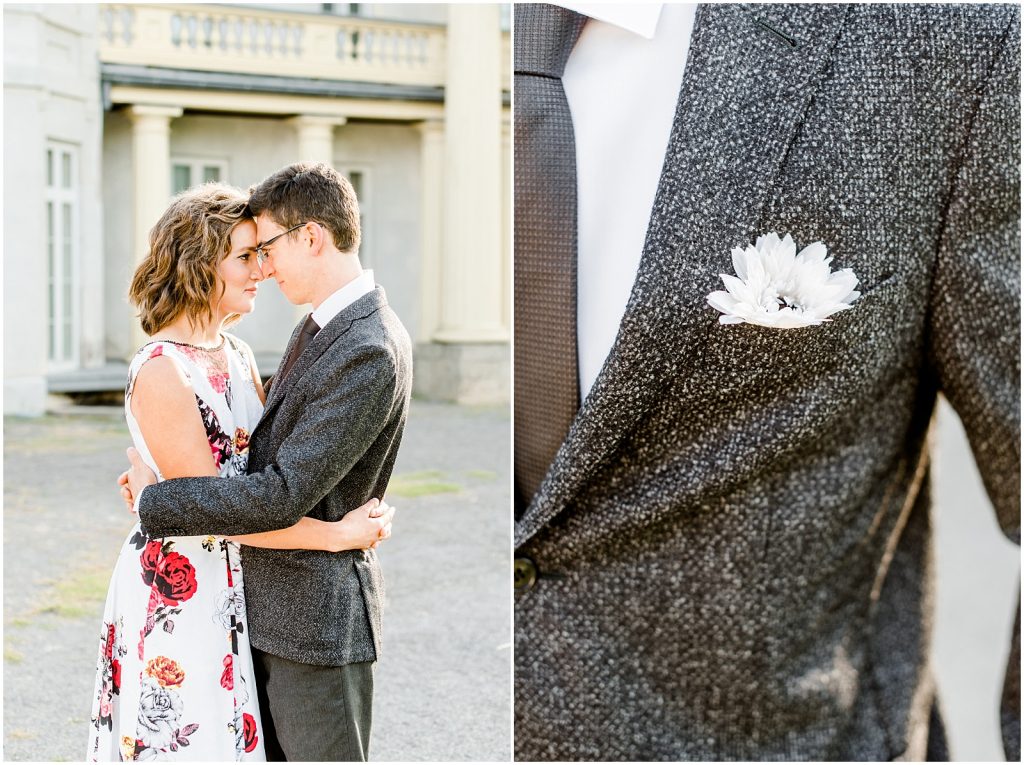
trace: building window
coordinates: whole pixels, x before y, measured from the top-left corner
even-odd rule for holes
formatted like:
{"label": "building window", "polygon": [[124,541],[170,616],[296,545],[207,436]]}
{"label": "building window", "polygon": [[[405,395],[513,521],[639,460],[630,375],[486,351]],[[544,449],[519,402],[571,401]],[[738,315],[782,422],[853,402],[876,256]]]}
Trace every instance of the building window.
{"label": "building window", "polygon": [[212,181],[227,182],[227,161],[193,158],[178,157],[172,159],[172,185],[171,194],[175,195],[193,186]]}
{"label": "building window", "polygon": [[361,3],[321,3],[321,13],[330,15],[349,16],[358,16],[362,15]]}
{"label": "building window", "polygon": [[71,367],[77,364],[79,355],[77,331],[79,268],[79,244],[78,229],[80,202],[78,175],[78,148],[73,145],[49,142],[46,153],[46,234],[48,285],[48,358],[54,368]]}
{"label": "building window", "polygon": [[366,166],[335,163],[335,168],[349,179],[357,196],[360,208],[360,221],[361,241],[359,253],[362,267],[371,267],[373,262],[373,241],[371,229],[373,220],[372,189],[370,182],[370,171]]}

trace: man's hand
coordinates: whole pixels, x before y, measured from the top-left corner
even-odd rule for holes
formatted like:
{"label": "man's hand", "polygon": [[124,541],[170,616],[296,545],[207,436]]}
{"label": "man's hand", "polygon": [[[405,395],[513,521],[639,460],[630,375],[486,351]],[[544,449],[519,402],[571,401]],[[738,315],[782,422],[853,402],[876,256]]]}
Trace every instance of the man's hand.
{"label": "man's hand", "polygon": [[340,520],[330,524],[332,528],[330,544],[330,549],[335,552],[353,549],[369,549],[376,548],[380,542],[391,536],[391,522],[396,509],[374,498],[358,508],[349,512]]}
{"label": "man's hand", "polygon": [[130,510],[133,509],[135,499],[144,488],[157,482],[156,475],[143,461],[140,455],[134,447],[129,447],[126,453],[131,464],[129,469],[119,477],[118,482],[122,487],[121,494]]}

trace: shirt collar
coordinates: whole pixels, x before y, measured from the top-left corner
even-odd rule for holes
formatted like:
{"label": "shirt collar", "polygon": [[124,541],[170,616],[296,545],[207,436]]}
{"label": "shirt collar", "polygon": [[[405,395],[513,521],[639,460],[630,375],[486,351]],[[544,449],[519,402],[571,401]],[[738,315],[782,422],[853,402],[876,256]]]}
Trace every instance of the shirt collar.
{"label": "shirt collar", "polygon": [[339,289],[326,298],[312,313],[312,317],[319,327],[323,328],[328,323],[339,313],[357,300],[375,289],[375,282],[372,270],[364,270],[362,274]]}
{"label": "shirt collar", "polygon": [[635,3],[565,2],[554,4],[587,16],[619,27],[648,39],[653,39],[664,3]]}

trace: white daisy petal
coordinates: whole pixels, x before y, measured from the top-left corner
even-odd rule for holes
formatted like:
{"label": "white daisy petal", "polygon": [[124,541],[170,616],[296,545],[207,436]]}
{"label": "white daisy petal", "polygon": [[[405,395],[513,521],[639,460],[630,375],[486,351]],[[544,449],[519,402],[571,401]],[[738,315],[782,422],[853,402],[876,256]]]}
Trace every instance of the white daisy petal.
{"label": "white daisy petal", "polygon": [[769,282],[764,262],[759,256],[756,250],[752,248],[748,248],[745,252],[746,268],[748,275],[745,280],[752,285],[757,285],[758,289]]}
{"label": "white daisy petal", "polygon": [[745,250],[740,248],[734,248],[731,253],[733,266],[737,277],[745,281],[748,277],[748,273],[746,265],[747,261]]}
{"label": "white daisy petal", "polygon": [[[794,241],[790,235],[787,233],[781,241],[780,250],[788,260],[796,257],[796,246]],[[776,234],[776,242],[778,238]]]}
{"label": "white daisy petal", "polygon": [[710,305],[724,314],[732,314],[739,302],[731,294],[725,291],[715,291],[708,295],[707,300]]}
{"label": "white daisy petal", "polygon": [[724,284],[729,293],[738,299],[745,300],[749,298],[750,288],[746,282],[734,276],[727,274],[720,274]]}
{"label": "white daisy petal", "polygon": [[803,260],[816,260],[826,262],[827,249],[823,243],[816,242],[809,245],[802,250],[797,257]]}
{"label": "white daisy petal", "polygon": [[779,236],[774,232],[770,232],[770,233],[760,236],[756,239],[754,247],[758,252],[764,252],[775,248],[779,243]]}

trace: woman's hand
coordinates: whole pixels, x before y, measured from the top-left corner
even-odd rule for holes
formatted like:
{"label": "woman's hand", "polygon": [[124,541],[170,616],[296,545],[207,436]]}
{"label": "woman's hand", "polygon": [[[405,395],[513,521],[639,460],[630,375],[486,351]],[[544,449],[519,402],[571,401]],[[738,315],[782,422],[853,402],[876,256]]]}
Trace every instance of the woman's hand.
{"label": "woman's hand", "polygon": [[328,529],[327,550],[334,552],[355,549],[369,549],[376,548],[380,542],[390,537],[392,519],[396,508],[374,498],[361,506],[349,512],[339,521],[327,523]]}
{"label": "woman's hand", "polygon": [[125,471],[119,475],[117,482],[120,488],[120,493],[128,511],[134,514],[134,497],[131,492],[129,484],[129,472]]}

